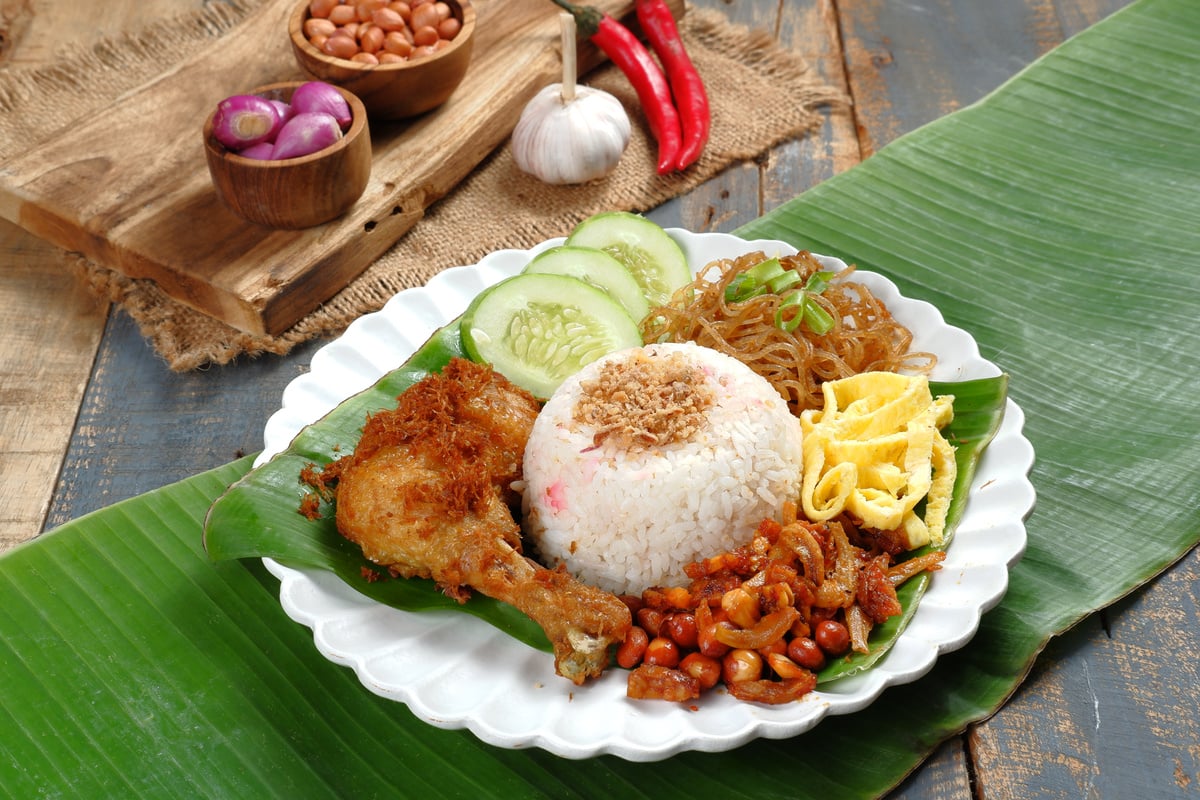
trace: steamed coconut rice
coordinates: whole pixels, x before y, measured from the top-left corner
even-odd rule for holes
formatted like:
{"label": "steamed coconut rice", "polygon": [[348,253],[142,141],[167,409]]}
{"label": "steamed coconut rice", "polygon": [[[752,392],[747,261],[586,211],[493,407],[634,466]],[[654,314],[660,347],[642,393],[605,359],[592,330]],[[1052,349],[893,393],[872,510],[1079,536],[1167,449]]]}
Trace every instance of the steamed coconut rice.
{"label": "steamed coconut rice", "polygon": [[599,359],[562,384],[539,413],[524,454],[523,521],[526,543],[547,566],[563,565],[577,578],[615,593],[640,594],[649,587],[686,583],[685,565],[742,544],[764,518],[778,519],[783,502],[797,495],[802,470],[801,426],[775,388],[741,362],[705,347],[683,342],[628,349]]}

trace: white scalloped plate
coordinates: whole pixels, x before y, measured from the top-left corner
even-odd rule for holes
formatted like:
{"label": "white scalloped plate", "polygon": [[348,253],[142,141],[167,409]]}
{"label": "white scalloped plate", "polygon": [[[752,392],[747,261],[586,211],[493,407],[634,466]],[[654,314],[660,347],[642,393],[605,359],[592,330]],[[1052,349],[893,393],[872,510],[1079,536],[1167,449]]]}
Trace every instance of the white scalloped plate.
{"label": "white scalloped plate", "polygon": [[[979,461],[964,512],[942,570],[936,572],[911,621],[887,655],[869,671],[833,683],[790,705],[766,706],[737,701],[722,691],[708,693],[695,707],[625,698],[625,672],[614,669],[597,681],[580,688],[554,674],[552,656],[518,642],[472,616],[450,612],[403,612],[363,597],[330,573],[288,568],[267,558],[265,564],[281,581],[281,604],[292,619],[312,628],[317,649],[333,662],[351,667],[368,690],[406,704],[416,716],[440,728],[467,728],[483,741],[506,748],[538,747],[569,759],[611,754],[633,761],[654,761],[685,750],[724,751],[758,737],[787,738],[814,727],[825,715],[850,713],[866,707],[888,686],[910,682],[929,671],[939,654],[962,647],[975,633],[982,613],[997,604],[1008,586],[1008,568],[1022,556],[1026,540],[1024,521],[1036,496],[1028,478],[1034,451],[1022,434],[1023,412],[1009,399],[1000,430]],[[476,265],[446,270],[423,287],[400,292],[381,310],[355,321],[341,337],[315,352],[309,372],[289,383],[280,408],[265,425],[265,448],[257,464],[284,449],[300,430],[405,361],[433,332],[460,314],[479,290],[521,270],[535,254],[564,241],[556,238],[527,251],[506,250],[490,254]],[[855,273],[915,335],[914,348],[938,355],[934,380],[953,381],[1000,375],[1000,369],[981,357],[971,335],[947,324],[933,305],[902,297],[894,284],[881,276],[861,270]],[[795,248],[778,241],[746,241],[730,235],[669,229],[696,270],[710,261],[760,249],[771,255],[795,253]],[[845,268],[841,260],[822,258],[833,269]]]}

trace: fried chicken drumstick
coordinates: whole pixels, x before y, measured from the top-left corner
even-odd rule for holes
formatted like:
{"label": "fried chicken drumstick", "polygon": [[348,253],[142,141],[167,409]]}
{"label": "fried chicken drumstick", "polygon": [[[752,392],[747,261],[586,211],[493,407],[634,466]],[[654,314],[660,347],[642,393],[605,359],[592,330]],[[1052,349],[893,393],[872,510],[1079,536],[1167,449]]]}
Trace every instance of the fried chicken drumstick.
{"label": "fried chicken drumstick", "polygon": [[488,367],[457,358],[441,372],[414,385],[401,395],[398,408],[371,415],[355,452],[338,462],[336,520],[339,533],[362,547],[365,556],[400,576],[433,578],[446,593],[465,603],[472,589],[518,608],[543,628],[554,648],[556,672],[579,685],[608,667],[608,645],[622,641],[633,622],[628,607],[614,595],[581,583],[562,570],[548,570],[522,555],[520,531],[511,509],[518,499],[510,484],[520,478],[524,448],[539,408],[534,398]]}

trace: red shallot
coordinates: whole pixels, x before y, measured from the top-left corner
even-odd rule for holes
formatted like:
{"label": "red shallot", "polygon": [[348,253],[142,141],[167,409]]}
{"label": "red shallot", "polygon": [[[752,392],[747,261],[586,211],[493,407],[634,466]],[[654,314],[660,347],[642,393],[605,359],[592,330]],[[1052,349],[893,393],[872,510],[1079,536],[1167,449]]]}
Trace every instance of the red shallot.
{"label": "red shallot", "polygon": [[295,115],[279,131],[272,154],[272,160],[279,160],[299,157],[311,154],[330,146],[342,137],[341,129],[333,116],[323,112],[302,112]]}
{"label": "red shallot", "polygon": [[279,114],[281,122],[281,127],[283,122],[284,123],[294,115],[295,111],[291,105],[284,101],[279,99],[269,98],[269,102],[275,107]]}
{"label": "red shallot", "polygon": [[295,89],[291,98],[290,105],[295,113],[314,112],[323,112],[333,116],[343,131],[348,129],[352,121],[352,114],[349,104],[340,92],[330,84],[318,81],[311,81],[302,84]]}
{"label": "red shallot", "polygon": [[242,149],[236,153],[240,156],[257,160],[271,160],[275,144],[271,142],[261,142]]}
{"label": "red shallot", "polygon": [[213,137],[227,149],[242,157],[258,160],[278,160],[302,157],[326,148],[339,141],[354,119],[348,100],[334,86],[320,81],[311,81],[298,85],[287,102],[276,97],[251,94],[234,95],[221,100],[213,117]]}
{"label": "red shallot", "polygon": [[268,99],[255,95],[242,94],[228,97],[219,103],[213,121],[213,135],[223,146],[236,151],[274,138],[282,125],[280,113]]}

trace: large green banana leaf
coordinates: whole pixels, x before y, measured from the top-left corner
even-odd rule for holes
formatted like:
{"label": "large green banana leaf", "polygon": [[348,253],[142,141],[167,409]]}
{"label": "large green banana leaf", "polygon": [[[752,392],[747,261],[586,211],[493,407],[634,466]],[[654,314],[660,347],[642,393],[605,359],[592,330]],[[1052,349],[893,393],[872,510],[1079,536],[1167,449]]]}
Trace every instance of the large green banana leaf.
{"label": "large green banana leaf", "polygon": [[79,519],[0,559],[0,796],[154,797],[595,796],[660,797],[702,785],[725,797],[872,797],[893,786],[943,739],[995,710],[1016,686],[1047,639],[1090,612],[1119,598],[1178,558],[1200,539],[1200,403],[1200,229],[1200,5],[1191,0],[1142,0],[1061,46],[981,103],[926,126],[739,231],[748,237],[777,236],[892,276],[906,295],[927,298],[975,336],[986,356],[1004,367],[1039,458],[1032,475],[1039,495],[1025,556],[1012,572],[1010,590],[966,648],[941,658],[932,673],[916,683],[891,689],[864,712],[827,719],[808,734],[784,741],[759,741],[724,756],[693,753],[653,766],[606,758],[569,762],[540,752],[489,748],[466,732],[438,730],[417,721],[402,706],[365,693],[353,674],[317,654],[308,631],[282,614],[273,578],[253,561],[211,562],[201,550],[201,524],[211,502],[250,468],[244,460]]}

